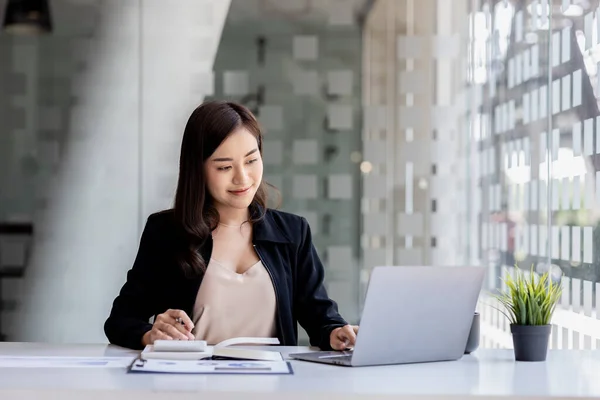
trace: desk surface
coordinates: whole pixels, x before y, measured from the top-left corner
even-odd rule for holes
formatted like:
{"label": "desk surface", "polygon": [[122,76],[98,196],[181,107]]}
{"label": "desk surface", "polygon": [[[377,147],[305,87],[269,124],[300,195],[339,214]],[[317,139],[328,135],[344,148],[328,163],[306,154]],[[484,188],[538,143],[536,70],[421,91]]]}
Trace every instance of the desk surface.
{"label": "desk surface", "polygon": [[[178,399],[199,399],[199,392],[203,393],[203,398],[246,399],[315,398],[319,399],[398,398],[420,395],[422,399],[461,398],[468,396],[486,398],[498,396],[514,398],[580,398],[600,396],[600,351],[551,350],[546,362],[536,363],[515,362],[512,350],[480,350],[457,361],[419,364],[351,368],[296,361],[292,361],[294,375],[279,376],[187,375],[157,374],[131,374],[124,368],[91,369],[49,368],[0,368],[0,398],[40,399],[55,398],[65,399],[76,398],[144,399],[171,399],[175,392]],[[29,343],[0,343],[0,355],[67,356],[136,356],[137,352],[109,345],[60,345]],[[284,355],[292,352],[309,351],[307,347],[278,347]]]}

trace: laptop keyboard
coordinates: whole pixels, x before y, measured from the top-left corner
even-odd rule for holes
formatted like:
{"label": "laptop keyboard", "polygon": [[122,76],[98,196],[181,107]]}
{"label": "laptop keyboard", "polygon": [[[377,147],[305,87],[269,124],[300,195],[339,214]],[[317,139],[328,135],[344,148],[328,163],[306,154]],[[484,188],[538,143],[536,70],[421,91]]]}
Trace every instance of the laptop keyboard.
{"label": "laptop keyboard", "polygon": [[351,357],[353,352],[350,350],[346,351],[342,351],[320,352],[319,353],[318,359],[335,358],[347,358]]}

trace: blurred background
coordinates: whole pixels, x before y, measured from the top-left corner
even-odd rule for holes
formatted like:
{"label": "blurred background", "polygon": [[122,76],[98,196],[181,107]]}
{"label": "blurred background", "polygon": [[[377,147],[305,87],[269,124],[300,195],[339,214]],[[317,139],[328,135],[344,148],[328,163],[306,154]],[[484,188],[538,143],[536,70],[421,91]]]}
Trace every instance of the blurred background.
{"label": "blurred background", "polygon": [[178,171],[179,146],[186,120],[194,108],[207,99],[238,100],[256,113],[265,130],[265,178],[282,192],[282,209],[307,217],[326,270],[327,289],[349,321],[358,324],[371,268],[380,265],[478,265],[488,272],[478,309],[482,316],[482,347],[513,347],[507,320],[490,305],[488,294],[502,287],[501,277],[516,265],[551,274],[564,287],[560,307],[555,314],[551,342],[552,348],[600,348],[599,230],[600,201],[599,32],[598,1],[584,0],[53,0],[0,0],[0,205],[0,340],[83,343],[106,342],[102,326],[137,252],[141,231],[149,214],[172,206]]}

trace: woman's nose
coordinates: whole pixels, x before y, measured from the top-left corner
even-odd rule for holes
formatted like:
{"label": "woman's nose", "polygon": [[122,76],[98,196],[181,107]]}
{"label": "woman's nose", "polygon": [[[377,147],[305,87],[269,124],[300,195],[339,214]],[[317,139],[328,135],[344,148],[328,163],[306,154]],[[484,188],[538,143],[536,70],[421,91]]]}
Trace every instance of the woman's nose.
{"label": "woman's nose", "polygon": [[234,180],[234,184],[243,184],[247,181],[248,175],[246,169],[243,167],[235,169],[235,173],[233,178]]}

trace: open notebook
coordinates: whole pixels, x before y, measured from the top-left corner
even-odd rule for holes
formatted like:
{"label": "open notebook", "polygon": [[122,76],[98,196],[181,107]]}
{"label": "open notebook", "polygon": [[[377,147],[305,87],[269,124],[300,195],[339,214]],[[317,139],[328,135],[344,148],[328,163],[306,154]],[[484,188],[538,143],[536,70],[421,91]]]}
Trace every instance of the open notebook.
{"label": "open notebook", "polygon": [[252,360],[269,361],[282,361],[283,359],[281,352],[258,349],[253,349],[230,347],[228,346],[243,345],[276,345],[281,342],[276,338],[240,337],[226,340],[212,346],[207,345],[205,341],[185,341],[170,340],[156,341],[154,345],[147,345],[140,355],[140,359],[179,360],[190,360],[215,359],[221,358],[226,359]]}

